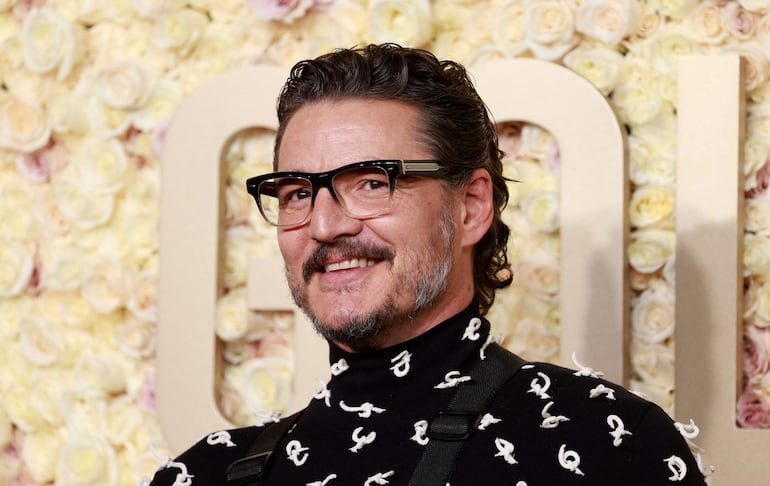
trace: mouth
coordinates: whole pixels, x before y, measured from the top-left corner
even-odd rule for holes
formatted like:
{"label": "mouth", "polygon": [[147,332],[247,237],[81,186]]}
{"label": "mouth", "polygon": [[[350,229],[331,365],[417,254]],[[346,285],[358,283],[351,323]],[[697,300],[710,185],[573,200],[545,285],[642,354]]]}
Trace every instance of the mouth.
{"label": "mouth", "polygon": [[331,273],[346,270],[369,268],[384,261],[392,261],[395,255],[391,248],[346,241],[332,245],[323,245],[317,248],[304,264],[302,269],[304,281],[308,284],[315,273]]}
{"label": "mouth", "polygon": [[327,264],[322,267],[321,271],[325,273],[356,268],[366,268],[375,265],[379,260],[364,258],[354,258]]}

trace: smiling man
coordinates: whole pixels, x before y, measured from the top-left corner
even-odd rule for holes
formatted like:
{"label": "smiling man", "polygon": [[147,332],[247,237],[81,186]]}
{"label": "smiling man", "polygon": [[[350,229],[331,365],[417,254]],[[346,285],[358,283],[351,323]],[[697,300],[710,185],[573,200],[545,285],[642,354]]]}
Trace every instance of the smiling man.
{"label": "smiling man", "polygon": [[544,363],[525,363],[493,342],[484,315],[494,301],[495,291],[513,280],[506,254],[509,230],[499,217],[508,199],[495,127],[464,68],[454,62],[438,60],[428,52],[391,45],[341,50],[296,65],[279,98],[274,172],[249,179],[247,186],[265,220],[275,226],[293,298],[329,342],[331,377],[303,412],[274,424],[216,432],[159,469],[151,485],[462,485],[704,485],[703,477],[680,428],[660,408],[597,376],[588,369],[574,371]]}

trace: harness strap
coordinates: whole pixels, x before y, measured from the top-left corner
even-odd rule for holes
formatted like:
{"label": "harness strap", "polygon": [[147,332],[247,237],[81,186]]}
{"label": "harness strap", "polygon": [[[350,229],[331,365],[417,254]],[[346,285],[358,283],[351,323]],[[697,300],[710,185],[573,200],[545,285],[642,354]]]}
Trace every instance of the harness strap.
{"label": "harness strap", "polygon": [[283,418],[278,422],[267,425],[265,430],[261,432],[250,446],[246,456],[233,462],[226,471],[225,482],[226,486],[261,486],[266,478],[267,472],[271,464],[272,453],[279,444],[287,432],[300,416],[304,409],[290,416]]}
{"label": "harness strap", "polygon": [[471,381],[459,386],[446,411],[439,413],[429,424],[427,436],[430,440],[426,446],[409,483],[409,486],[445,485],[450,477],[465,440],[469,438],[478,425],[500,387],[512,377],[525,361],[494,342],[486,348],[486,358],[477,362],[470,372]]}

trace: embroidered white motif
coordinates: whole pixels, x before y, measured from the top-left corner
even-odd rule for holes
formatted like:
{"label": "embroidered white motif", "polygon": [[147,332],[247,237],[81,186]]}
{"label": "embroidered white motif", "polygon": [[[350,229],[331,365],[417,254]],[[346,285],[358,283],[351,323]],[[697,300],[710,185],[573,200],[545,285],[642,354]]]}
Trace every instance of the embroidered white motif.
{"label": "embroidered white motif", "polygon": [[176,475],[175,480],[172,486],[190,486],[192,482],[193,475],[188,474],[188,472],[185,463],[170,461],[170,459],[166,466],[167,468],[174,467],[180,469],[180,472]]}
{"label": "embroidered white motif", "polygon": [[393,372],[396,377],[403,377],[407,375],[410,369],[410,361],[412,354],[405,350],[390,360],[394,365],[390,368]]}
{"label": "embroidered white motif", "polygon": [[562,444],[559,450],[558,459],[559,463],[563,468],[567,470],[575,473],[582,476],[585,474],[579,469],[580,459],[581,461],[579,454],[575,451],[570,450],[566,450],[566,444]]}
{"label": "embroidered white motif", "polygon": [[378,473],[368,478],[364,484],[366,486],[370,486],[374,484],[381,485],[389,484],[389,481],[387,479],[395,474],[395,470],[391,470],[384,473]]}
{"label": "embroidered white motif", "polygon": [[352,439],[355,443],[354,447],[349,448],[350,451],[355,453],[357,452],[366,445],[371,444],[375,440],[376,436],[376,432],[373,431],[364,436],[360,436],[360,434],[363,430],[363,427],[357,427],[352,434]]}
{"label": "embroidered white motif", "polygon": [[622,437],[625,435],[632,435],[632,433],[624,428],[624,424],[622,420],[616,415],[609,415],[607,418],[607,423],[612,430],[608,433],[613,437],[613,445],[618,448],[622,442]]}
{"label": "embroidered white motif", "polygon": [[477,317],[473,317],[470,321],[465,329],[461,340],[467,339],[472,341],[476,341],[480,338],[480,334],[478,332],[483,322]]}
{"label": "embroidered white motif", "polygon": [[271,412],[266,414],[262,413],[254,413],[259,419],[256,425],[260,427],[265,426],[268,422],[272,423],[276,423],[280,421],[281,412]]}
{"label": "embroidered white motif", "polygon": [[484,430],[490,425],[495,424],[501,422],[501,420],[495,417],[489,413],[486,413],[481,419],[477,428],[479,430]]}
{"label": "embroidered white motif", "polygon": [[527,483],[524,481],[518,481],[516,484],[516,486],[527,486]]}
{"label": "embroidered white motif", "polygon": [[513,454],[514,450],[514,445],[510,442],[504,439],[496,438],[494,442],[496,447],[498,451],[494,457],[502,457],[507,463],[512,465],[518,463],[515,459]]}
{"label": "embroidered white motif", "polygon": [[521,368],[522,370],[526,370],[534,368],[535,366],[531,364],[524,364],[526,365],[522,365]]}
{"label": "embroidered white motif", "polygon": [[597,378],[602,377],[604,373],[593,370],[592,368],[581,365],[577,360],[575,351],[571,356],[573,362],[578,369],[578,371],[574,372],[573,375],[578,376],[587,376]]}
{"label": "embroidered white motif", "polygon": [[673,455],[663,461],[667,463],[669,470],[673,473],[668,479],[671,481],[682,481],[685,477],[687,472],[687,468],[685,463],[679,456]]}
{"label": "embroidered white motif", "polygon": [[541,422],[540,428],[550,429],[555,428],[562,422],[571,420],[568,417],[561,415],[554,416],[549,413],[549,409],[554,403],[553,401],[549,401],[544,407],[541,412],[541,416],[545,419]]}
{"label": "embroidered white motif", "polygon": [[385,412],[385,408],[376,407],[371,403],[365,402],[359,406],[347,406],[342,399],[339,403],[341,409],[347,412],[357,412],[360,418],[369,418],[373,412],[379,414]]}
{"label": "embroidered white motif", "polygon": [[692,439],[696,438],[699,434],[700,430],[699,429],[692,419],[691,419],[689,424],[686,424],[678,422],[675,423],[675,426],[683,437],[686,439]]}
{"label": "embroidered white motif", "polygon": [[331,365],[331,374],[334,376],[338,376],[349,369],[349,366],[347,362],[343,357],[335,363]]}
{"label": "embroidered white motif", "polygon": [[485,342],[481,347],[479,352],[481,361],[482,360],[486,360],[486,356],[485,352],[487,347],[496,341],[496,340],[491,334],[487,336],[487,338]]}
{"label": "embroidered white motif", "polygon": [[326,383],[322,379],[317,380],[321,383],[322,388],[317,391],[312,397],[316,399],[323,400],[327,407],[331,407],[330,400],[331,394]]}
{"label": "embroidered white motif", "polygon": [[435,389],[442,389],[454,387],[460,383],[465,382],[472,380],[470,376],[462,376],[459,371],[451,371],[446,374],[444,379],[445,381],[434,386]]}
{"label": "embroidered white motif", "polygon": [[414,424],[415,434],[409,439],[414,441],[423,446],[427,444],[430,439],[426,436],[427,432],[428,424],[427,420],[420,420]]}
{"label": "embroidered white motif", "polygon": [[[292,461],[295,466],[302,466],[306,461],[309,455],[307,447],[303,447],[298,440],[293,440],[288,443],[286,447],[286,451],[288,459]],[[302,455],[300,458],[300,453]]]}
{"label": "embroidered white motif", "polygon": [[615,400],[614,390],[603,385],[604,384],[599,384],[594,388],[590,390],[589,395],[590,398],[595,398],[599,396],[604,395],[611,400]]}
{"label": "embroidered white motif", "polygon": [[330,474],[323,480],[316,481],[309,483],[306,484],[306,486],[324,486],[330,481],[337,478],[337,474]]}
{"label": "embroidered white motif", "polygon": [[543,379],[543,384],[541,385],[537,377],[531,381],[530,388],[527,393],[533,393],[542,399],[547,399],[552,398],[547,393],[547,391],[550,387],[551,383],[550,378],[542,372],[538,372],[537,375]]}
{"label": "embroidered white motif", "polygon": [[215,445],[224,444],[228,447],[236,447],[236,444],[232,442],[230,434],[226,431],[218,431],[208,435],[206,441],[208,445]]}

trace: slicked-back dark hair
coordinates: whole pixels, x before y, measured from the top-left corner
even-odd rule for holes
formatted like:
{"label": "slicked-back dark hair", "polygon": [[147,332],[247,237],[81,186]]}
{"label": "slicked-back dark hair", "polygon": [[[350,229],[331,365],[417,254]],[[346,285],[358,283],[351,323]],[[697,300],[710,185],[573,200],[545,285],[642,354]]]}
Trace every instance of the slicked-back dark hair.
{"label": "slicked-back dark hair", "polygon": [[278,165],[278,154],[284,131],[292,116],[304,105],[315,101],[357,98],[400,101],[416,107],[420,114],[425,142],[436,158],[446,164],[449,170],[446,181],[450,186],[461,187],[467,183],[474,169],[483,168],[489,172],[493,185],[494,215],[491,227],[474,248],[474,293],[482,313],[486,313],[493,303],[496,290],[511,284],[512,277],[506,251],[509,229],[501,220],[501,213],[508,200],[508,190],[502,172],[502,153],[498,147],[497,131],[487,107],[476,91],[466,69],[461,65],[450,60],[439,61],[431,52],[390,44],[384,44],[337,50],[314,59],[301,61],[294,66],[278,100],[277,109],[279,124],[275,145],[274,166]]}

